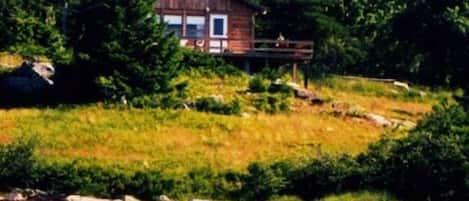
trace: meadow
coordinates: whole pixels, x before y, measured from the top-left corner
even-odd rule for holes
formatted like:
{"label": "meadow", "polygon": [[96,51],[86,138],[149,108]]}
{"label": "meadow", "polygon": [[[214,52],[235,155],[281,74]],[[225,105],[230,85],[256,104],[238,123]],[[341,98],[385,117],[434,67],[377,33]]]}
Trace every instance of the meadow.
{"label": "meadow", "polygon": [[[450,97],[451,92],[418,88],[419,95],[409,96],[410,92],[391,85],[363,80],[349,80],[334,76],[314,81],[310,88],[329,100],[325,105],[313,106],[302,100],[294,99],[292,111],[275,114],[268,114],[251,108],[243,115],[221,115],[181,109],[166,110],[160,109],[140,109],[121,106],[111,106],[101,103],[81,105],[61,105],[54,107],[0,109],[0,143],[8,143],[17,139],[34,138],[39,141],[36,157],[47,162],[66,162],[77,161],[105,166],[118,166],[125,169],[138,170],[147,168],[160,169],[169,174],[183,174],[192,169],[207,167],[217,171],[222,171],[230,169],[243,170],[254,161],[268,162],[290,160],[299,164],[324,155],[356,154],[365,151],[369,144],[375,142],[385,135],[392,137],[399,137],[405,135],[405,131],[377,126],[370,122],[350,117],[333,115],[332,104],[340,104],[358,108],[362,111],[372,112],[391,118],[396,118],[416,122],[443,98]],[[188,99],[194,99],[198,97],[217,95],[222,96],[225,101],[237,98],[243,100],[250,95],[246,91],[250,77],[246,74],[220,76],[196,70],[183,73],[178,80],[188,82]]]}

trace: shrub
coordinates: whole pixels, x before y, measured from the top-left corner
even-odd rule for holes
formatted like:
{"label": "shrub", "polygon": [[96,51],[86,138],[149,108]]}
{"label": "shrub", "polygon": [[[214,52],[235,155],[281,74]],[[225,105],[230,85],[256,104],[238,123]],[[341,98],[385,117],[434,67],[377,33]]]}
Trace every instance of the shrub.
{"label": "shrub", "polygon": [[279,68],[263,68],[259,75],[260,76],[266,79],[273,81],[275,81],[279,79],[282,80],[291,80],[290,72],[291,74],[291,72],[288,67],[284,66],[283,66]]}
{"label": "shrub", "polygon": [[284,83],[276,84],[273,83],[269,86],[268,91],[270,93],[281,93],[287,95],[293,96],[294,92],[294,88]]}
{"label": "shrub", "polygon": [[4,189],[8,187],[14,186],[18,186],[25,187],[30,185],[34,180],[30,176],[32,173],[33,168],[35,164],[35,160],[33,158],[34,148],[36,144],[36,141],[31,139],[20,142],[12,144],[0,146],[0,187]]}
{"label": "shrub", "polygon": [[292,110],[291,109],[292,102],[290,96],[282,94],[278,95],[262,94],[258,97],[253,100],[255,106],[257,110],[267,112],[273,114],[280,112],[284,112]]}
{"label": "shrub", "polygon": [[250,80],[249,85],[248,87],[250,92],[257,93],[261,93],[265,92],[269,89],[270,81],[266,80],[259,76],[257,76]]}
{"label": "shrub", "polygon": [[465,200],[469,199],[468,180],[469,182],[469,148],[468,144],[469,140],[469,117],[460,106],[443,104],[442,106],[436,107],[434,112],[425,119],[410,133],[409,137],[398,141],[391,150],[389,158],[385,161],[386,169],[390,174],[389,179],[391,186],[395,193],[413,200],[421,200],[425,199],[438,200]]}
{"label": "shrub", "polygon": [[370,151],[358,157],[358,161],[362,164],[367,167],[367,183],[371,186],[381,188],[385,188],[404,198],[411,200],[465,200],[469,198],[469,193],[467,181],[469,180],[469,166],[468,159],[469,148],[468,144],[469,140],[469,127],[469,121],[468,115],[460,106],[444,104],[435,108],[433,113],[429,115],[422,121],[418,125],[414,130],[410,132],[408,137],[402,139],[396,140],[385,139],[370,147]]}
{"label": "shrub", "polygon": [[363,182],[363,170],[358,162],[352,157],[346,155],[337,159],[335,158],[325,157],[313,160],[313,162],[296,172],[292,180],[292,193],[297,195],[306,200],[312,200],[328,194],[360,189]]}
{"label": "shrub", "polygon": [[141,108],[177,108],[182,106],[184,102],[184,99],[180,96],[176,94],[172,93],[168,93],[170,94],[162,94],[144,95],[130,99],[129,103],[132,107]]}
{"label": "shrub", "polygon": [[201,168],[190,171],[184,179],[183,188],[182,192],[185,194],[191,194],[201,196],[208,196],[212,198],[214,196],[218,196],[216,190],[216,181],[224,179],[208,168]]}
{"label": "shrub", "polygon": [[237,115],[241,114],[242,110],[242,108],[240,100],[236,99],[231,102],[226,104],[221,101],[216,99],[213,97],[203,97],[205,98],[200,98],[195,101],[195,107],[198,111],[207,112],[212,112],[218,114],[222,114],[229,115],[233,114]]}
{"label": "shrub", "polygon": [[184,70],[196,69],[203,72],[208,75],[215,73],[217,76],[224,77],[228,75],[241,75],[242,73],[241,71],[221,58],[203,52],[187,49],[183,49],[183,55],[182,64]]}
{"label": "shrub", "polygon": [[42,0],[36,1],[4,1],[0,2],[0,29],[2,30],[0,33],[0,50],[4,50],[29,56],[34,55],[44,55],[54,60],[55,63],[67,63],[71,61],[71,51],[66,49],[65,40],[56,25],[56,11],[54,2]]}
{"label": "shrub", "polygon": [[277,195],[282,191],[289,185],[288,176],[288,171],[291,171],[292,167],[289,163],[278,163],[270,166],[257,163],[252,164],[248,168],[248,173],[243,179],[243,185],[240,192],[241,196],[244,200],[254,200],[265,201],[273,196]]}

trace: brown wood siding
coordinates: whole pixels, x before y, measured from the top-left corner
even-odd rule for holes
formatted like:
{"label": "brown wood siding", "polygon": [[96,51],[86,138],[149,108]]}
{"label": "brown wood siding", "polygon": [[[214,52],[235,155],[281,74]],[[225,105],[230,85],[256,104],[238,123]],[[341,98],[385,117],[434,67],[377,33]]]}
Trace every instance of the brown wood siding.
{"label": "brown wood siding", "polygon": [[[165,15],[177,15],[186,16],[190,15],[197,16],[206,16],[206,35],[205,39],[209,41],[209,18],[210,14],[224,14],[228,15],[228,49],[233,52],[240,53],[252,48],[250,41],[254,40],[254,32],[253,17],[255,11],[245,4],[237,0],[159,0],[155,7],[156,12]],[[207,7],[209,7],[211,11],[207,12]]]}
{"label": "brown wood siding", "polygon": [[184,9],[189,10],[200,10],[205,11],[206,8],[209,7],[211,12],[227,12],[248,13],[253,13],[253,10],[246,5],[236,0],[159,0],[155,6],[158,10],[161,8],[167,10],[180,10]]}
{"label": "brown wood siding", "polygon": [[233,13],[229,16],[229,34],[228,36],[231,40],[228,45],[230,50],[236,53],[244,52],[252,47],[251,46],[250,40],[254,40],[254,38],[252,38],[252,29],[253,25],[252,24],[252,15],[237,15]]}

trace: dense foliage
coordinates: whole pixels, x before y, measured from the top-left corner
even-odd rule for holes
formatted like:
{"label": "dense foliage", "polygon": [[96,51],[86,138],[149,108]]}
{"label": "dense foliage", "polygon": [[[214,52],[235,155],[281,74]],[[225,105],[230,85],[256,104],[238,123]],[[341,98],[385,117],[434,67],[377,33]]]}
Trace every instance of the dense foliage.
{"label": "dense foliage", "polygon": [[197,111],[208,112],[212,112],[212,113],[229,115],[233,114],[234,115],[240,115],[242,111],[241,101],[237,100],[237,99],[232,101],[229,103],[225,103],[213,97],[204,97],[196,100],[194,104]]}
{"label": "dense foliage", "polygon": [[119,100],[125,96],[131,103],[137,101],[142,102],[139,97],[156,94],[168,94],[176,90],[171,80],[176,76],[182,56],[176,38],[164,36],[164,26],[157,23],[152,10],[152,1],[141,0],[133,1],[119,1],[103,0],[98,2],[82,0],[79,4],[72,5],[72,9],[81,11],[71,16],[69,39],[75,51],[77,71],[90,83],[97,82],[97,86],[106,98],[113,100]]}
{"label": "dense foliage", "polygon": [[6,0],[0,2],[0,33],[0,51],[7,51],[20,53],[26,56],[46,56],[52,59],[57,63],[65,62],[69,62],[71,58],[71,52],[66,48],[64,38],[57,27],[58,21],[58,10],[55,3],[51,1],[41,0],[36,1],[20,0]]}
{"label": "dense foliage", "polygon": [[268,15],[261,16],[258,24],[259,36],[274,38],[281,32],[288,39],[314,40],[316,43],[314,63],[314,69],[329,72],[400,78],[428,84],[443,84],[462,85],[468,82],[461,77],[468,74],[467,61],[469,42],[469,2],[465,0],[447,1],[432,0],[428,1],[419,0],[415,1],[394,0],[390,1],[378,0],[333,0],[329,1],[315,0],[260,0],[259,2],[270,10]]}
{"label": "dense foliage", "polygon": [[173,81],[181,67],[182,55],[176,38],[165,34],[164,25],[157,22],[152,6],[154,2],[150,0],[120,1],[110,0],[91,1],[85,0],[76,0],[68,1],[67,7],[63,2],[49,1],[35,1],[10,0],[0,2],[0,27],[3,31],[0,35],[0,50],[16,52],[26,56],[44,55],[51,58],[57,68],[55,94],[57,101],[62,102],[69,100],[75,101],[86,100],[109,100],[114,101],[126,98],[130,104],[135,103],[136,106],[148,105],[166,106],[155,102],[168,99],[160,96],[174,97],[183,93],[184,88]]}

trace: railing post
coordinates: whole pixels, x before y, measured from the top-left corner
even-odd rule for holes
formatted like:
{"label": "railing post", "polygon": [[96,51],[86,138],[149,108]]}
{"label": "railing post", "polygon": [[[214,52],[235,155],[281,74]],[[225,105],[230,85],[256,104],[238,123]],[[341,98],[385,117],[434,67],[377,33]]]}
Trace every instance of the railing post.
{"label": "railing post", "polygon": [[219,39],[220,45],[219,44],[220,48],[220,54],[224,53],[223,52],[223,39]]}

